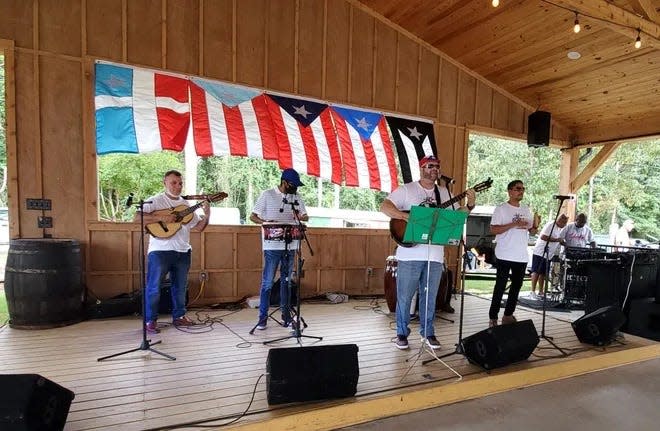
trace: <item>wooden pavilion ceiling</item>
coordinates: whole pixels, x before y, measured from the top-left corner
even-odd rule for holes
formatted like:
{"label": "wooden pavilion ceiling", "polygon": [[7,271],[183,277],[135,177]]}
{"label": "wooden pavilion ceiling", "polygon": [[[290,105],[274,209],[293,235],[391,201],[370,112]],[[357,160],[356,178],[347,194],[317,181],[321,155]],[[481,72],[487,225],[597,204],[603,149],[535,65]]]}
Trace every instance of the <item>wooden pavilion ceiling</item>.
{"label": "wooden pavilion ceiling", "polygon": [[[357,0],[368,8],[434,47],[533,107],[551,112],[553,120],[570,129],[575,135],[574,144],[605,142],[648,136],[660,135],[660,0],[501,0],[498,8],[491,7],[491,0]],[[578,12],[582,31],[573,33],[574,11]],[[637,28],[641,28],[642,48],[634,49]],[[568,51],[578,51],[582,57],[577,60],[569,60]]]}

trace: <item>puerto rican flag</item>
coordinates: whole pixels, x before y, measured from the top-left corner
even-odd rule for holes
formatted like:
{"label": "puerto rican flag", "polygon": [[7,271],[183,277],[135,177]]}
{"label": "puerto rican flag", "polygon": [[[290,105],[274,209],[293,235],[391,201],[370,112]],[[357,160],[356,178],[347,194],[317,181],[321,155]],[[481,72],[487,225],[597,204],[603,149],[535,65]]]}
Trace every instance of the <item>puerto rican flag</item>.
{"label": "puerto rican flag", "polygon": [[329,180],[336,184],[341,184],[341,157],[329,107],[325,104],[307,100],[267,94],[266,101],[272,121],[279,149],[279,168],[294,168],[299,172]]}
{"label": "puerto rican flag", "polygon": [[95,68],[95,95],[96,141],[98,154],[117,153],[143,153],[163,150],[182,151],[185,145],[190,123],[190,112],[187,79],[147,70],[102,63],[96,63]]}
{"label": "puerto rican flag", "polygon": [[408,183],[414,181],[418,181],[421,175],[419,166],[419,162],[425,155],[433,155],[437,157],[437,150],[434,135],[433,123],[399,117],[387,116],[386,119],[391,131],[394,141],[399,161],[400,168],[404,183]]}
{"label": "puerto rican flag", "polygon": [[350,186],[355,186],[390,192],[395,189],[398,184],[396,164],[384,116],[379,113],[333,106],[332,113],[341,147],[341,153],[345,174],[345,185]]}
{"label": "puerto rican flag", "polygon": [[193,137],[197,155],[204,157],[230,155],[272,160],[278,160],[278,147],[270,116],[263,93],[254,89],[197,78],[191,78],[190,91],[193,127]]}

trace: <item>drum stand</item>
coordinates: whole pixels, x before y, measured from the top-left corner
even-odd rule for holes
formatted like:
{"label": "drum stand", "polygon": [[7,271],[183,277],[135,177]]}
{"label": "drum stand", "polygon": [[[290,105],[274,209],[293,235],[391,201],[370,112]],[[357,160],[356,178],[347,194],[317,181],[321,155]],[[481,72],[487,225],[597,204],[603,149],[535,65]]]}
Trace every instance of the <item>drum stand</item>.
{"label": "drum stand", "polygon": [[101,361],[126,354],[142,350],[143,351],[150,351],[165,357],[166,358],[172,360],[177,360],[174,356],[169,355],[152,348],[151,346],[161,343],[161,340],[152,343],[151,340],[147,339],[146,324],[146,291],[145,280],[146,276],[145,263],[145,248],[144,243],[145,231],[143,207],[145,203],[151,203],[142,200],[136,205],[139,209],[140,215],[141,236],[140,243],[140,274],[142,297],[142,341],[140,346],[136,348],[122,352],[113,354],[103,357],[97,359],[97,361]]}

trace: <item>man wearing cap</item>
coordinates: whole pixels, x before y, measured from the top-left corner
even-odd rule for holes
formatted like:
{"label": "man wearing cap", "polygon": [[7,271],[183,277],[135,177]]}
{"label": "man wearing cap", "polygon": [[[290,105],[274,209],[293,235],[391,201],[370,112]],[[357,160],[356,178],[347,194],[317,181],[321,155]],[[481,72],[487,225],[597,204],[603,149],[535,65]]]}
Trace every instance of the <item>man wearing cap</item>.
{"label": "man wearing cap", "polygon": [[[440,245],[417,244],[411,247],[398,247],[396,251],[397,265],[397,302],[396,311],[397,333],[396,347],[400,349],[408,349],[408,343],[410,316],[410,305],[415,292],[419,290],[420,335],[422,336],[422,342],[432,349],[437,349],[441,347],[435,335],[433,323],[435,312],[436,298],[440,281],[444,268],[444,247]],[[383,202],[380,209],[385,214],[392,218],[408,220],[410,208],[418,205],[436,207],[450,199],[449,190],[435,186],[440,173],[440,162],[435,156],[430,155],[420,159],[420,180],[402,185],[392,192]],[[475,192],[471,189],[466,192],[468,205],[458,208],[456,204],[446,209],[458,209],[469,212],[475,206]],[[428,304],[426,297],[427,278],[428,280]]]}
{"label": "man wearing cap", "polygon": [[[278,265],[280,269],[280,302],[284,327],[291,323],[291,317],[289,305],[288,279],[291,277],[295,253],[299,246],[299,240],[295,239],[290,241],[285,238],[273,239],[264,235],[262,239],[264,262],[260,292],[259,318],[256,328],[260,330],[266,330],[271,289]],[[297,188],[303,186],[298,173],[293,169],[289,168],[282,171],[281,180],[279,185],[262,193],[255,204],[249,219],[256,224],[272,223],[285,224],[295,224],[299,221],[307,221],[308,217],[303,200],[297,193]]]}

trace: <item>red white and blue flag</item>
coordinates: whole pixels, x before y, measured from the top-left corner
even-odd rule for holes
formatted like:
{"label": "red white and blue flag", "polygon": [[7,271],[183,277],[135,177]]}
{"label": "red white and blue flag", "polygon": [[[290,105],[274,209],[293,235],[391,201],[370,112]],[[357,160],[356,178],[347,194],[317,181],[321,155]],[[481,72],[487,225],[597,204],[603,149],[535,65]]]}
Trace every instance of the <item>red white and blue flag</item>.
{"label": "red white and blue flag", "polygon": [[95,68],[95,105],[97,154],[103,154],[119,152],[128,153],[143,153],[162,150],[182,151],[185,145],[190,123],[190,115],[187,79],[152,71],[101,63],[96,63]]}
{"label": "red white and blue flag", "polygon": [[350,186],[355,186],[388,192],[394,190],[398,184],[396,164],[384,116],[380,113],[335,106],[331,109],[341,147],[341,152],[345,175],[345,185]]}
{"label": "red white and blue flag", "polygon": [[191,78],[190,92],[193,128],[193,137],[197,155],[204,157],[232,155],[271,160],[278,160],[278,147],[264,94],[260,91],[244,87],[196,78]]}
{"label": "red white and blue flag", "polygon": [[433,123],[399,117],[387,116],[387,122],[390,128],[395,145],[398,157],[401,172],[404,183],[420,180],[420,174],[419,161],[426,155],[433,155],[437,156],[436,144],[434,134]]}
{"label": "red white and blue flag", "polygon": [[279,148],[279,167],[284,168],[294,168],[299,172],[329,180],[336,184],[341,184],[341,157],[329,107],[325,104],[307,100],[267,94],[266,100]]}

